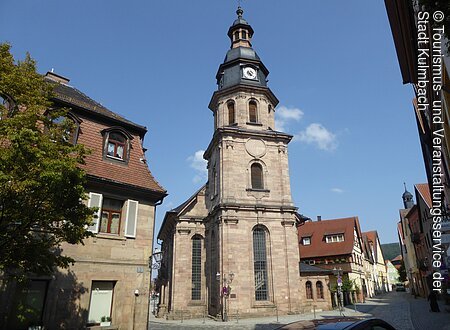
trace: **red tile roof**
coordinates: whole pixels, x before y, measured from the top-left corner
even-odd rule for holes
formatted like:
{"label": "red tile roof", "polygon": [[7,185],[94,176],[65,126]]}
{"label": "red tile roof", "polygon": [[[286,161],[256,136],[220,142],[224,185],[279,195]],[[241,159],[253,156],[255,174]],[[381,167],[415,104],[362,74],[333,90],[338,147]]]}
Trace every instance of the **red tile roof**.
{"label": "red tile roof", "polygon": [[117,182],[144,188],[158,192],[165,193],[165,189],[156,181],[149,169],[147,164],[140,160],[145,158],[139,135],[129,132],[134,137],[130,142],[131,146],[128,164],[124,164],[103,158],[103,138],[101,131],[109,127],[109,126],[99,122],[95,122],[89,118],[82,118],[82,122],[80,125],[80,131],[77,143],[83,144],[91,150],[91,154],[87,155],[85,160],[86,164],[84,167],[87,173],[95,176]]}
{"label": "red tile roof", "polygon": [[[300,258],[302,259],[306,258],[332,256],[351,254],[353,250],[354,242],[354,228],[360,235],[359,222],[357,217],[351,217],[349,218],[335,219],[316,221],[309,221],[298,227],[298,233],[300,240]],[[326,235],[335,234],[339,233],[344,233],[344,242],[326,243],[325,238]],[[301,238],[311,236],[311,245],[305,245],[301,244]]]}
{"label": "red tile roof", "polygon": [[416,184],[415,186],[417,190],[420,194],[427,205],[430,209],[432,206],[432,200],[428,184],[427,183],[423,183],[421,184]]}
{"label": "red tile roof", "polygon": [[[75,88],[65,84],[59,84],[55,86],[54,102],[58,104],[70,107],[72,112],[78,116],[81,120],[77,143],[85,145],[92,152],[84,158],[86,163],[83,167],[86,171],[88,175],[115,182],[150,190],[156,193],[162,197],[166,194],[166,190],[156,181],[149,169],[145,158],[142,141],[147,130],[144,126],[138,125],[111,111],[87,96]],[[111,160],[103,157],[104,144],[102,131],[113,126],[122,128],[127,131],[132,138],[130,142],[129,159],[127,164]],[[50,72],[46,77],[53,81],[50,76],[55,76]]]}

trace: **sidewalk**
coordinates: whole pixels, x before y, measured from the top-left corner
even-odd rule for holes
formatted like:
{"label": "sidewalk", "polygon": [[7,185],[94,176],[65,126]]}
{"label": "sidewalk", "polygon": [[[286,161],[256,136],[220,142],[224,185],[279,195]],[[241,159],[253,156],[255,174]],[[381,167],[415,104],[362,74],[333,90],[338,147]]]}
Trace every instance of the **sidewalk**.
{"label": "sidewalk", "polygon": [[[276,316],[240,319],[232,318],[228,322],[216,321],[210,318],[201,319],[177,320],[176,321],[157,318],[155,318],[153,314],[150,317],[149,329],[195,329],[199,328],[204,329],[211,329],[215,328],[228,329],[244,329],[271,330],[281,326],[287,324],[301,320],[310,320],[314,319],[314,313],[304,313],[306,314],[288,315],[280,315],[278,318],[278,323]],[[316,312],[316,318],[318,319],[326,317],[337,317],[341,315],[337,309],[332,311]],[[367,314],[356,312],[350,308],[344,308],[343,315],[348,316],[367,317]]]}

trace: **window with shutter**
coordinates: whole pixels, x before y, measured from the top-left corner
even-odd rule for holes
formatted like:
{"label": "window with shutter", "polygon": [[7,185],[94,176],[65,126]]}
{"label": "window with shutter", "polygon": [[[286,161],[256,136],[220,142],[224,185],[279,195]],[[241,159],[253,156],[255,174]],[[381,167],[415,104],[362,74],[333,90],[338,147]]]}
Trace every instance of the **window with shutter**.
{"label": "window with shutter", "polygon": [[98,233],[99,227],[99,222],[101,211],[102,201],[103,197],[102,194],[90,192],[89,195],[88,207],[94,207],[98,208],[93,217],[92,224],[93,225],[89,226],[88,230],[94,233]]}
{"label": "window with shutter", "polygon": [[138,202],[133,200],[128,200],[127,205],[127,213],[125,229],[125,236],[133,238],[136,237],[137,218],[138,214]]}

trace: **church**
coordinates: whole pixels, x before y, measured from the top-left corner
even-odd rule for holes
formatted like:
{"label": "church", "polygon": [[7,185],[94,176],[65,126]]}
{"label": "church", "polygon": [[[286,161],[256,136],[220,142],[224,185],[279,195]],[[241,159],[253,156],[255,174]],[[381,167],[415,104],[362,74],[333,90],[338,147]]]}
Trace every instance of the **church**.
{"label": "church", "polygon": [[208,182],[182,204],[166,213],[157,238],[162,241],[162,262],[156,283],[160,296],[157,316],[175,319],[208,315],[224,319],[239,316],[255,316],[298,313],[304,310],[304,292],[299,271],[299,254],[297,228],[302,219],[292,201],[288,163],[288,145],[293,136],[275,130],[275,109],[279,101],[267,85],[269,71],[252,47],[253,29],[243,17],[243,10],[239,7],[237,11],[237,18],[228,30],[231,46],[217,72],[217,90],[213,93],[209,106],[214,118],[214,134],[203,156],[207,162]]}

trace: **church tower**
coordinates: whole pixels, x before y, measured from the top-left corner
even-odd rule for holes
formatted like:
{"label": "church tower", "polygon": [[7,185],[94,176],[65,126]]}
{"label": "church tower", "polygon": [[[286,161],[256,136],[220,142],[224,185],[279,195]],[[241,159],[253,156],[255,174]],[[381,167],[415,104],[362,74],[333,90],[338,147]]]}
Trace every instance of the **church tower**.
{"label": "church tower", "polygon": [[225,317],[238,311],[239,315],[266,315],[275,314],[277,309],[282,313],[298,312],[300,308],[298,239],[296,227],[298,220],[297,209],[293,204],[291,197],[287,146],[293,136],[275,130],[275,108],[279,101],[267,85],[268,70],[252,47],[253,29],[243,17],[243,10],[239,7],[237,11],[237,18],[229,29],[228,35],[232,44],[219,68],[216,76],[218,88],[213,94],[209,106],[214,116],[214,134],[204,156],[208,164],[208,181],[205,192],[205,200],[208,216],[204,219],[208,297],[208,313],[214,315],[221,314]]}

